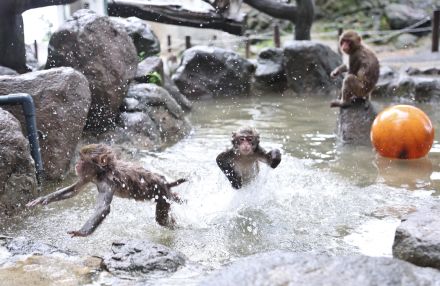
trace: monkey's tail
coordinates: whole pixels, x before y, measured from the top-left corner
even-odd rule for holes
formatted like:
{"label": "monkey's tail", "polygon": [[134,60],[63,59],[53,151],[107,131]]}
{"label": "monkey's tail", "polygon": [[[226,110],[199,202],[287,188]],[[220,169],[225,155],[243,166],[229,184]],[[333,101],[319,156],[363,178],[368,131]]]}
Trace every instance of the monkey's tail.
{"label": "monkey's tail", "polygon": [[177,180],[173,182],[171,182],[166,184],[167,187],[170,188],[177,186],[185,182],[187,182],[187,179],[183,178]]}

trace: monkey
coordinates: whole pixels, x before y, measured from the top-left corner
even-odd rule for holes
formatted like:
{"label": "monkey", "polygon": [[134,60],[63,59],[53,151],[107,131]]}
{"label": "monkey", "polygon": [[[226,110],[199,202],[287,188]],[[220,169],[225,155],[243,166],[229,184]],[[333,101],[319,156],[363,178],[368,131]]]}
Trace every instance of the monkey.
{"label": "monkey", "polygon": [[260,136],[256,129],[249,127],[244,127],[232,133],[232,147],[218,155],[216,159],[217,164],[222,171],[226,176],[233,188],[240,189],[243,185],[248,183],[258,175],[259,171],[259,160],[272,168],[276,168],[281,163],[281,154],[278,149],[274,149],[267,152],[259,145],[260,141]]}
{"label": "monkey", "polygon": [[333,79],[342,73],[348,72],[344,79],[339,100],[332,101],[330,105],[332,107],[339,107],[343,108],[348,107],[355,103],[359,103],[366,102],[370,99],[370,95],[378,80],[379,76],[379,62],[373,51],[372,51],[362,43],[362,39],[360,35],[354,31],[349,30],[343,33],[340,38],[339,43],[341,49],[349,58],[348,66],[343,64],[332,71],[330,75]]}
{"label": "monkey", "polygon": [[94,214],[90,217],[80,230],[67,232],[73,237],[77,236],[82,237],[92,234],[110,212],[110,206],[114,195],[124,198],[130,198],[140,201],[150,200],[154,199],[156,203],[155,219],[158,224],[165,227],[173,228],[175,221],[169,214],[171,200],[182,204],[182,201],[178,195],[170,191],[170,189],[186,181],[186,179],[179,179],[176,181],[168,183],[164,176],[149,171],[140,166],[125,162],[117,159],[115,153],[109,146],[102,144],[90,144],[82,147],[79,152],[79,159],[75,166],[75,169],[78,179],[75,183],[45,196],[39,197],[27,204],[27,207],[33,207],[39,205],[46,205],[53,202],[68,199],[75,196],[82,190],[84,186],[90,182],[96,184],[98,192]]}

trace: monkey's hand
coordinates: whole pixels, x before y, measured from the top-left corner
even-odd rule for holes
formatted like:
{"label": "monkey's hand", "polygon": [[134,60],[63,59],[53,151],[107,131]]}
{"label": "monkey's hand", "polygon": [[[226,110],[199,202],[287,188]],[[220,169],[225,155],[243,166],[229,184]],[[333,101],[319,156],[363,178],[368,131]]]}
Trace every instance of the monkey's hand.
{"label": "monkey's hand", "polygon": [[70,236],[71,234],[72,239],[74,237],[84,237],[88,236],[88,234],[82,231],[69,231],[67,232]]}
{"label": "monkey's hand", "polygon": [[269,151],[270,165],[271,168],[275,168],[280,164],[281,160],[281,154],[279,150],[278,149],[274,149],[270,151]]}
{"label": "monkey's hand", "polygon": [[43,197],[39,197],[32,201],[26,204],[26,207],[33,207],[39,205],[47,205],[49,202],[49,197],[47,196],[41,196]]}

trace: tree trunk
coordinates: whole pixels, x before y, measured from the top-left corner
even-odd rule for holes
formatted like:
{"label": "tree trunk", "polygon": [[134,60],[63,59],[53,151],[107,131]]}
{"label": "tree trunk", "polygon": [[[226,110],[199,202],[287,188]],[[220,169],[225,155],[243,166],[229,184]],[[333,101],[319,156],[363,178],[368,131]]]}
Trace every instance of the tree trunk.
{"label": "tree trunk", "polygon": [[23,24],[23,20],[20,14],[13,14],[6,17],[4,15],[0,17],[0,65],[10,68],[20,73],[23,73],[27,71],[26,64],[26,56],[24,39]]}
{"label": "tree trunk", "polygon": [[24,38],[23,20],[21,14],[28,9],[54,5],[71,3],[78,0],[0,0],[0,65],[13,69],[20,73],[28,72],[26,65],[26,56]]}
{"label": "tree trunk", "polygon": [[310,40],[311,27],[313,23],[314,15],[314,0],[296,0],[297,5],[295,6],[270,0],[244,0],[244,4],[245,3],[254,8],[260,11],[273,17],[290,21],[295,25],[295,40]]}

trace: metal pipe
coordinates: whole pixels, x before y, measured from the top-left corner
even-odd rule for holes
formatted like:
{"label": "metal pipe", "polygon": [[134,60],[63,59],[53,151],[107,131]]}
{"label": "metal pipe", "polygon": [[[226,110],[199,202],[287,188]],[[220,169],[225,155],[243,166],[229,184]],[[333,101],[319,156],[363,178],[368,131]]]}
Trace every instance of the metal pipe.
{"label": "metal pipe", "polygon": [[27,135],[30,144],[31,154],[33,158],[35,163],[37,180],[40,186],[43,178],[44,172],[40,150],[37,128],[36,123],[36,116],[35,107],[33,99],[29,94],[21,93],[17,94],[1,95],[0,98],[0,105],[13,105],[20,104],[22,107],[25,116]]}

